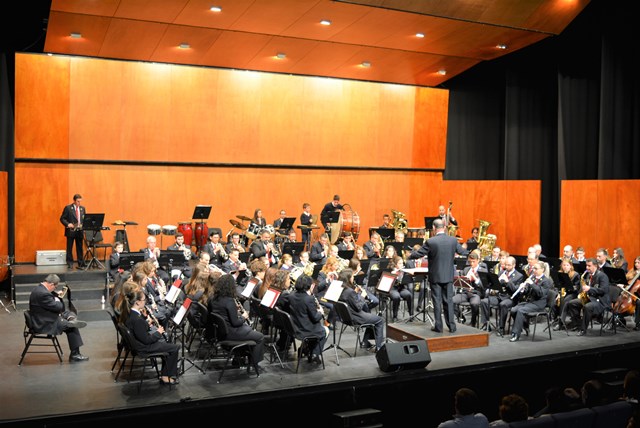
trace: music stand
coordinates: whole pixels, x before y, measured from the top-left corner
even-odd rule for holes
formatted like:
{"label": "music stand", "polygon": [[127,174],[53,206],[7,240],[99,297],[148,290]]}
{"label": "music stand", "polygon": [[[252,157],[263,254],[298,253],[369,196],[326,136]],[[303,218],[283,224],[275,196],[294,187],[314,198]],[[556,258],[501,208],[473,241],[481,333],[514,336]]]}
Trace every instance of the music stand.
{"label": "music stand", "polygon": [[355,250],[339,250],[338,252],[338,256],[343,259],[347,260],[351,260],[354,256],[355,254]]}
{"label": "music stand", "polygon": [[[620,268],[606,266],[601,269],[608,276],[610,284],[621,284],[626,285],[627,283],[626,274],[624,270]],[[621,315],[617,313],[620,305],[616,302],[611,302],[616,305],[612,314],[612,318],[609,322],[615,322],[617,326],[622,326],[629,332],[629,328],[620,319]]]}
{"label": "music stand", "polygon": [[412,252],[414,248],[417,244],[418,245],[422,246],[424,242],[424,238],[405,237],[405,238],[404,242],[405,246],[404,248]]}
{"label": "music stand", "polygon": [[280,225],[278,229],[282,231],[283,229],[286,233],[287,232],[292,228],[295,222],[296,218],[297,217],[285,217]]}
{"label": "music stand", "polygon": [[83,270],[87,270],[93,267],[101,269],[105,269],[104,265],[95,257],[95,244],[97,233],[103,229],[104,213],[95,213],[91,214],[87,213],[84,217],[82,224],[82,228],[84,232],[91,232],[91,240],[87,244],[87,251],[84,256],[84,260],[90,259]]}
{"label": "music stand", "polygon": [[498,261],[493,261],[488,260],[484,261],[481,261],[481,263],[485,263],[489,272],[493,272],[494,267],[500,262]]}
{"label": "music stand", "polygon": [[400,242],[386,242],[385,244],[385,248],[388,246],[393,246],[396,251],[396,255],[397,255],[401,257],[403,256],[403,249],[404,243]]}
{"label": "music stand", "polygon": [[300,255],[304,250],[305,242],[288,242],[283,244],[282,254],[291,254],[294,263],[298,263],[300,259]]}
{"label": "music stand", "polygon": [[240,252],[238,257],[240,261],[248,265],[249,264],[249,260],[252,254],[250,251],[246,251],[244,252]]}
{"label": "music stand", "polygon": [[421,313],[423,316],[422,323],[427,321],[428,319],[432,326],[434,326],[434,320],[428,312],[428,308],[433,307],[431,300],[430,293],[430,288],[427,280],[428,272],[428,266],[422,266],[420,267],[403,269],[404,273],[412,278],[413,284],[418,283],[422,286],[424,283],[424,295],[423,308],[408,319],[405,323],[417,318]]}
{"label": "music stand", "polygon": [[388,328],[388,312],[390,297],[390,291],[397,279],[398,275],[387,271],[379,271],[380,275],[376,285],[376,290],[378,293],[380,300],[384,299],[385,303],[384,311],[385,313],[384,317],[385,321],[385,338],[387,338],[386,332]]}
{"label": "music stand", "polygon": [[169,281],[168,286],[171,285],[173,277],[172,272],[174,265],[183,265],[186,263],[186,259],[184,255],[184,252],[180,250],[176,251],[167,250],[165,251],[161,251],[160,255],[158,259],[158,263],[160,266],[167,267],[166,270],[169,274]]}
{"label": "music stand", "polygon": [[[491,290],[495,291],[497,296],[499,294],[503,287],[499,280],[498,275],[492,272],[483,272],[479,271],[478,274],[481,281],[485,290]],[[491,322],[491,318],[489,315],[487,318],[488,325],[489,323],[488,329],[499,332],[497,326]],[[499,315],[499,311],[498,310],[496,314],[496,320]],[[490,300],[489,302],[489,311],[490,309]]]}
{"label": "music stand", "polygon": [[132,252],[126,253],[124,252],[120,254],[118,267],[121,269],[130,271],[136,263],[144,261],[144,252]]}
{"label": "music stand", "polygon": [[371,230],[371,232],[375,231],[379,234],[383,241],[383,242],[387,243],[389,241],[393,241],[395,237],[395,229],[391,228],[376,228]]}
{"label": "music stand", "polygon": [[427,216],[424,217],[425,231],[429,231],[433,230],[433,221],[441,218],[438,216],[433,217]]}
{"label": "music stand", "polygon": [[580,262],[576,262],[572,263],[575,271],[579,273],[581,275],[585,272],[586,268],[586,262],[584,261],[578,261]]}
{"label": "music stand", "polygon": [[[204,232],[204,221],[209,218],[212,206],[208,205],[196,205],[193,212],[192,219],[196,220],[200,220],[200,230]],[[203,233],[200,238],[200,242],[195,242],[199,253],[201,252],[209,236],[204,236],[205,234]]]}

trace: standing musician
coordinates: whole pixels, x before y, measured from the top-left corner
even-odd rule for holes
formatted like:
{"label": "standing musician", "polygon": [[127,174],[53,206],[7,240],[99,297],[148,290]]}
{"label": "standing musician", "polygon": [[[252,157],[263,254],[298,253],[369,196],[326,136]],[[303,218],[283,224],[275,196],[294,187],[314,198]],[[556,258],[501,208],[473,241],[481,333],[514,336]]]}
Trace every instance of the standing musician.
{"label": "standing musician", "polygon": [[482,312],[481,318],[483,323],[482,329],[484,330],[490,316],[490,307],[498,305],[498,316],[499,320],[498,331],[500,335],[504,335],[504,331],[507,317],[512,307],[519,302],[519,298],[517,294],[512,300],[512,296],[524,279],[524,275],[515,269],[516,261],[515,257],[507,256],[504,265],[498,274],[498,279],[502,287],[500,290],[487,290],[486,297],[481,300]]}
{"label": "standing musician", "polygon": [[60,221],[65,228],[64,234],[66,238],[66,262],[69,269],[73,269],[73,255],[72,251],[75,242],[76,255],[77,257],[78,268],[84,268],[83,239],[82,223],[86,212],[85,207],[81,205],[82,197],[79,193],[73,196],[73,203],[64,207],[60,219]]}
{"label": "standing musician", "polygon": [[251,244],[250,249],[253,258],[255,259],[263,257],[266,257],[269,263],[269,266],[274,266],[278,264],[278,259],[280,255],[274,243],[270,241],[271,235],[268,230],[262,230],[260,233],[260,239],[256,240]]}
{"label": "standing musician", "polygon": [[320,264],[325,264],[330,253],[329,242],[329,237],[327,233],[323,233],[315,243],[311,246],[310,255],[310,260],[315,263]]}
{"label": "standing musician", "polygon": [[228,259],[228,255],[224,247],[220,241],[220,232],[215,229],[210,232],[209,237],[209,242],[204,246],[202,251],[208,253],[210,257],[210,263],[221,269],[224,262]]}
{"label": "standing musician", "polygon": [[[586,334],[586,328],[590,325],[591,319],[594,315],[599,315],[604,312],[604,308],[610,306],[609,285],[609,280],[606,274],[598,269],[598,261],[592,257],[586,260],[586,269],[581,280],[581,291],[578,297],[566,303],[566,310],[571,319],[571,323],[566,328],[572,328],[579,329],[578,335],[582,336]],[[581,311],[583,316],[580,316]]]}
{"label": "standing musician", "polygon": [[523,295],[525,299],[511,309],[511,315],[514,319],[511,335],[510,342],[515,342],[519,340],[523,328],[528,336],[528,319],[526,315],[531,312],[543,310],[547,303],[547,297],[553,286],[552,280],[544,275],[544,267],[543,262],[538,261],[534,265],[532,274],[524,282],[520,284],[516,292]]}
{"label": "standing musician", "polygon": [[320,215],[320,219],[325,229],[325,232],[329,233],[331,228],[329,221],[329,213],[337,211],[343,210],[343,206],[340,202],[340,196],[335,194],[332,201],[327,203],[323,208]]}
{"label": "standing musician", "polygon": [[303,211],[300,217],[300,224],[308,228],[302,228],[302,241],[305,242],[305,246],[307,249],[310,248],[311,242],[310,244],[311,231],[308,227],[312,225],[312,221],[311,206],[310,204],[305,202],[303,205]]}
{"label": "standing musician", "polygon": [[464,270],[462,276],[466,277],[471,287],[468,289],[462,289],[453,297],[452,301],[454,305],[454,311],[457,318],[463,325],[466,321],[465,317],[461,314],[460,307],[460,303],[467,302],[470,304],[471,312],[471,326],[476,326],[479,312],[481,297],[484,293],[484,288],[479,276],[479,272],[487,272],[486,266],[480,266],[480,258],[477,252],[474,251],[468,254],[468,265]]}
{"label": "standing musician", "polygon": [[[553,309],[557,322],[553,329],[557,331],[565,328],[566,304],[572,300],[577,298],[581,290],[580,279],[580,275],[575,271],[571,257],[567,257],[562,259],[559,271],[567,274],[572,284],[572,289],[565,289],[565,294],[563,298],[561,291],[558,295],[557,302]],[[559,288],[563,287],[560,283]]]}
{"label": "standing musician", "polygon": [[310,291],[313,280],[309,275],[301,274],[295,282],[295,292],[289,295],[289,310],[295,329],[302,338],[311,336],[315,336],[319,338],[315,348],[310,350],[309,360],[316,362],[321,362],[319,357],[323,350],[329,333],[329,328],[323,325],[324,315],[324,311]]}
{"label": "standing musician", "polygon": [[159,263],[159,258],[162,251],[156,245],[157,242],[155,236],[151,235],[146,239],[147,247],[141,251],[144,253],[144,260],[150,260],[153,264],[157,270],[157,274],[165,283],[169,283],[169,274],[164,270],[162,268]]}
{"label": "standing musician", "polygon": [[457,221],[453,216],[451,213],[451,209],[447,210],[442,204],[438,208],[438,217],[443,221],[445,228],[449,226],[450,225],[456,226],[458,225]]}
{"label": "standing musician", "polygon": [[230,241],[226,244],[225,249],[228,255],[230,253],[232,249],[236,249],[239,253],[246,252],[246,248],[242,245],[240,235],[238,232],[233,232],[235,233],[232,233]]}
{"label": "standing musician", "polygon": [[372,231],[369,242],[368,241],[363,245],[367,258],[371,259],[374,258],[378,258],[382,257],[382,253],[384,249],[384,244],[378,232]]}
{"label": "standing musician", "polygon": [[193,254],[190,247],[186,246],[184,242],[184,236],[181,232],[177,232],[175,236],[175,243],[167,247],[167,251],[182,251],[184,255],[185,263],[181,266],[174,266],[181,271],[184,278],[188,280],[192,274],[192,270],[189,262],[193,259]]}
{"label": "standing musician", "polygon": [[385,213],[383,216],[383,224],[378,227],[378,228],[382,228],[389,229],[393,228],[393,226],[391,222],[391,219],[389,214]]}
{"label": "standing musician", "polygon": [[353,250],[355,250],[356,246],[356,245],[353,240],[353,236],[352,233],[347,231],[343,233],[343,237],[342,239],[338,244],[338,249],[342,251]]}

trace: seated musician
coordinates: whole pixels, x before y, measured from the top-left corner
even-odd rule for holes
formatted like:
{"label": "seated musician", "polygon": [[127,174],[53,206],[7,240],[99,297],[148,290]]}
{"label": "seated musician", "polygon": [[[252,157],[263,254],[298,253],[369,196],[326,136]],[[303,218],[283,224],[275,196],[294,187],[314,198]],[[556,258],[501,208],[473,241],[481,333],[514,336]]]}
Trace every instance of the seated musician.
{"label": "seated musician", "polygon": [[252,224],[254,224],[258,225],[260,229],[264,228],[267,225],[266,218],[264,218],[262,211],[260,208],[256,208],[254,212],[254,214],[251,220]]}
{"label": "seated musician", "polygon": [[[341,271],[338,278],[342,283],[343,290],[339,299],[346,303],[353,320],[359,324],[374,324],[373,330],[368,328],[365,332],[360,346],[376,353],[381,348],[384,341],[384,318],[378,315],[367,312],[364,308],[367,306],[359,286],[355,284],[352,270],[348,268]],[[375,347],[369,340],[375,339]]]}
{"label": "seated musician", "polygon": [[328,329],[324,324],[324,311],[310,291],[313,280],[310,276],[303,274],[297,278],[295,285],[295,292],[289,295],[289,311],[294,326],[300,337],[305,338],[311,336],[316,336],[320,339],[314,349],[310,350],[309,360],[316,362],[321,362],[319,357],[323,350],[329,333]]}
{"label": "seated musician", "polygon": [[355,250],[356,246],[355,242],[353,240],[353,236],[351,232],[344,232],[343,235],[342,239],[338,244],[338,249],[341,251]]}
{"label": "seated musician", "polygon": [[329,237],[327,233],[323,233],[315,243],[311,246],[310,255],[310,260],[315,263],[321,264],[325,264],[330,253],[329,242]]}
{"label": "seated musician", "polygon": [[271,240],[271,233],[267,230],[262,230],[258,239],[251,244],[250,249],[253,259],[257,259],[262,257],[266,257],[270,266],[276,266],[278,262],[280,255],[275,244]]}
{"label": "seated musician", "polygon": [[581,279],[581,291],[578,297],[566,303],[566,311],[572,321],[566,327],[580,330],[578,335],[582,336],[586,334],[587,327],[590,325],[592,317],[603,314],[604,308],[610,306],[609,281],[607,275],[598,268],[598,261],[592,258],[588,258],[586,264],[586,269]]}
{"label": "seated musician", "polygon": [[389,229],[393,228],[392,221],[391,223],[391,218],[389,214],[385,213],[383,216],[383,223],[377,228],[382,228]]}
{"label": "seated musician", "polygon": [[575,257],[577,262],[586,262],[585,250],[584,247],[580,246],[576,248]]}
{"label": "seated musician", "polygon": [[478,242],[479,228],[477,227],[473,227],[472,230],[472,235],[466,242],[466,249],[470,251],[471,251],[475,250],[478,246]]}
{"label": "seated musician", "polygon": [[484,261],[498,261],[500,260],[500,256],[501,248],[497,246],[493,246],[495,247],[493,248],[490,255],[484,258]]}
{"label": "seated musician", "polygon": [[565,259],[566,258],[570,259],[571,263],[577,263],[578,261],[575,255],[573,247],[570,245],[565,245],[563,249],[563,254],[561,258],[561,259]]}
{"label": "seated musician", "polygon": [[244,287],[248,279],[246,275],[240,277],[241,272],[246,272],[247,268],[246,263],[239,261],[239,253],[237,249],[232,249],[228,256],[228,260],[223,263],[222,270],[224,273],[231,274],[239,287]]}
{"label": "seated musician", "polygon": [[167,251],[182,251],[184,255],[185,261],[182,266],[173,266],[182,272],[183,280],[187,280],[191,277],[192,273],[192,269],[190,265],[190,262],[194,257],[190,247],[184,244],[184,236],[181,232],[177,232],[175,236],[175,243],[167,247]]}
{"label": "seated musician", "polygon": [[278,268],[281,269],[285,270],[290,271],[293,269],[293,258],[291,254],[283,254],[278,263]]}
{"label": "seated musician", "polygon": [[310,255],[308,251],[304,251],[300,253],[300,259],[296,264],[295,262],[295,267],[300,267],[305,268],[306,266],[310,264],[315,264],[310,261]]}
{"label": "seated musician", "polygon": [[486,289],[485,296],[481,301],[481,312],[482,330],[488,330],[488,321],[490,317],[490,307],[498,307],[498,333],[503,336],[506,320],[512,307],[519,302],[517,295],[512,301],[511,297],[515,292],[524,279],[523,275],[515,269],[516,261],[515,257],[507,256],[504,265],[500,270],[498,274],[498,279],[501,285],[501,290]]}
{"label": "seated musician", "polygon": [[611,263],[609,263],[608,254],[608,250],[604,248],[600,248],[596,251],[596,255],[597,267],[600,271],[604,267],[612,267]]}
{"label": "seated musician", "polygon": [[125,270],[119,267],[120,259],[120,255],[124,250],[124,245],[121,241],[116,241],[113,246],[113,250],[110,256],[109,261],[109,274],[112,281],[117,281],[118,277]]}
{"label": "seated musician", "polygon": [[368,274],[361,269],[361,264],[359,258],[353,257],[349,262],[348,268],[352,270],[354,276],[354,280],[358,285],[362,285],[361,289],[364,291],[363,296],[366,292],[365,301],[368,305],[364,309],[370,312],[373,309],[379,306],[379,298],[371,290],[370,292],[370,287],[365,287],[364,282],[365,284],[364,277]]}
{"label": "seated musician", "polygon": [[157,244],[156,237],[152,235],[147,237],[147,247],[141,250],[144,255],[144,260],[151,260],[156,268],[157,270],[157,274],[165,283],[169,283],[169,275],[159,263],[159,259],[161,251],[156,245]]}
{"label": "seated musician", "polygon": [[462,276],[464,276],[469,285],[469,288],[464,288],[454,295],[452,302],[454,305],[454,312],[456,317],[464,324],[467,320],[461,313],[460,304],[464,302],[469,302],[471,310],[471,325],[476,327],[483,287],[478,272],[487,272],[486,266],[480,266],[480,257],[477,251],[472,251],[468,256],[468,265],[464,270]]}
{"label": "seated musician", "polygon": [[442,205],[441,204],[438,208],[438,217],[442,220],[445,227],[449,226],[450,225],[456,226],[458,225],[457,221],[453,216],[450,208],[448,212],[447,212],[446,208]]}
{"label": "seated musician", "polygon": [[565,328],[566,306],[568,302],[577,298],[581,290],[580,281],[580,275],[574,270],[574,266],[571,257],[563,258],[560,267],[559,271],[567,274],[572,284],[572,288],[568,289],[561,284],[557,285],[559,289],[564,288],[564,296],[559,292],[558,298],[559,300],[552,310],[557,321],[554,326],[554,330],[558,331]]}
{"label": "seated musician", "polygon": [[618,247],[614,249],[612,254],[611,265],[615,268],[621,269],[625,271],[625,274],[628,270],[628,263],[625,258],[623,249]]}
{"label": "seated musician", "polygon": [[246,252],[246,249],[241,242],[241,238],[239,233],[235,232],[231,235],[230,241],[226,244],[225,249],[228,255],[230,253],[232,249],[236,249],[240,253]]}
{"label": "seated musician", "polygon": [[533,265],[533,273],[522,283],[518,287],[518,294],[524,295],[524,300],[512,307],[510,312],[514,320],[512,328],[510,342],[515,342],[519,340],[522,330],[528,335],[528,318],[526,314],[536,311],[540,311],[544,309],[547,303],[547,296],[553,287],[553,283],[551,279],[544,275],[544,263],[539,261]]}
{"label": "seated musician", "polygon": [[337,315],[332,303],[323,298],[331,283],[331,282],[338,279],[338,274],[341,270],[341,266],[338,260],[334,257],[329,256],[318,274],[317,285],[314,290],[321,305],[328,309],[327,319],[333,327],[337,318]]}
{"label": "seated musician", "polygon": [[210,263],[220,268],[228,258],[228,255],[224,247],[220,241],[220,232],[217,230],[212,230],[209,235],[209,242],[203,247],[202,252],[208,253],[210,257]]}
{"label": "seated musician", "polygon": [[332,201],[327,203],[323,208],[320,215],[320,220],[325,229],[325,232],[328,233],[330,232],[331,228],[329,221],[330,220],[329,216],[331,212],[342,210],[344,206],[340,202],[340,196],[335,194]]}
{"label": "seated musician", "polygon": [[147,277],[146,284],[143,284],[143,290],[147,296],[147,304],[151,306],[152,314],[164,328],[168,327],[169,320],[173,314],[175,308],[171,307],[165,300],[167,289],[166,284],[157,274],[158,270],[150,259],[142,263],[142,270]]}
{"label": "seated musician", "polygon": [[378,232],[374,231],[370,235],[370,240],[366,242],[363,246],[366,255],[369,259],[382,257],[382,252],[384,248],[384,244]]}
{"label": "seated musician", "polygon": [[[275,230],[279,230],[282,223],[286,217],[286,211],[284,210],[280,210],[279,215],[279,217],[273,222],[273,226]],[[282,233],[288,233],[288,231],[279,231]]]}
{"label": "seated musician", "polygon": [[337,245],[330,245],[329,248],[329,256],[334,257],[337,259],[340,264],[341,269],[348,267],[350,261],[339,256],[339,249]]}
{"label": "seated musician", "polygon": [[366,252],[363,247],[364,246],[356,245],[354,258],[355,257],[358,258],[360,260],[368,259]]}
{"label": "seated musician", "polygon": [[413,314],[413,292],[409,289],[414,283],[405,281],[411,276],[407,274],[405,279],[405,273],[401,270],[405,267],[403,258],[398,255],[394,255],[389,262],[389,266],[391,269],[391,273],[398,275],[391,288],[389,291],[389,296],[391,300],[392,308],[392,322],[398,322],[398,312],[401,299],[405,301],[408,309],[410,320]]}
{"label": "seated musician", "polygon": [[640,255],[634,259],[634,267],[626,273],[626,277],[628,284],[627,288],[629,292],[631,292],[634,297],[630,297],[635,304],[634,321],[635,325],[634,330],[636,331],[640,330],[640,306],[638,303],[638,298],[640,298],[640,283],[638,282],[640,279]]}

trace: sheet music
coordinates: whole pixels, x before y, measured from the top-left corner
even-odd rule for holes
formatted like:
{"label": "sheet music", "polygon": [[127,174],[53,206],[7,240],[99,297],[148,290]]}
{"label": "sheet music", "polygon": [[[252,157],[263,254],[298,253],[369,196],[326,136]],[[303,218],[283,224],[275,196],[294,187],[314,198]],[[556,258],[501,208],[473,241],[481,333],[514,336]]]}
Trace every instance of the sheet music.
{"label": "sheet music", "polygon": [[252,279],[248,281],[246,285],[241,294],[242,296],[246,298],[250,298],[258,282],[257,278],[252,278]]}
{"label": "sheet music", "polygon": [[423,273],[428,273],[428,267],[419,267],[417,268],[405,268],[401,269],[401,271],[409,274],[412,275]]}
{"label": "sheet music", "polygon": [[174,315],[173,321],[176,325],[180,325],[192,302],[190,298],[186,298],[183,304],[178,311],[175,316]]}
{"label": "sheet music", "polygon": [[337,302],[341,296],[343,288],[342,286],[343,282],[338,280],[333,280],[329,286],[324,296],[325,299],[332,302]]}
{"label": "sheet music", "polygon": [[270,308],[273,308],[278,298],[281,293],[281,291],[270,288],[267,291],[263,297],[261,301],[261,304]]}
{"label": "sheet music", "polygon": [[397,276],[395,275],[384,272],[381,277],[379,282],[377,286],[377,290],[382,292],[389,293],[390,290]]}
{"label": "sheet music", "polygon": [[172,303],[170,304],[174,304],[180,292],[182,281],[180,280],[176,280],[172,285],[169,291],[166,295],[165,297],[165,301]]}

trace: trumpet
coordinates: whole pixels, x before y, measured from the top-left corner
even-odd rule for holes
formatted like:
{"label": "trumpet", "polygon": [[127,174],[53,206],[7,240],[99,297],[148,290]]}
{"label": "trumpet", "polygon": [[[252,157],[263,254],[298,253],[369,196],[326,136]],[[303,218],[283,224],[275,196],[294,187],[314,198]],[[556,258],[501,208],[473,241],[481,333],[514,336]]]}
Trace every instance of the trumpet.
{"label": "trumpet", "polygon": [[221,259],[226,260],[228,259],[228,255],[225,250],[221,243],[217,243],[215,248],[214,251],[218,252]]}

